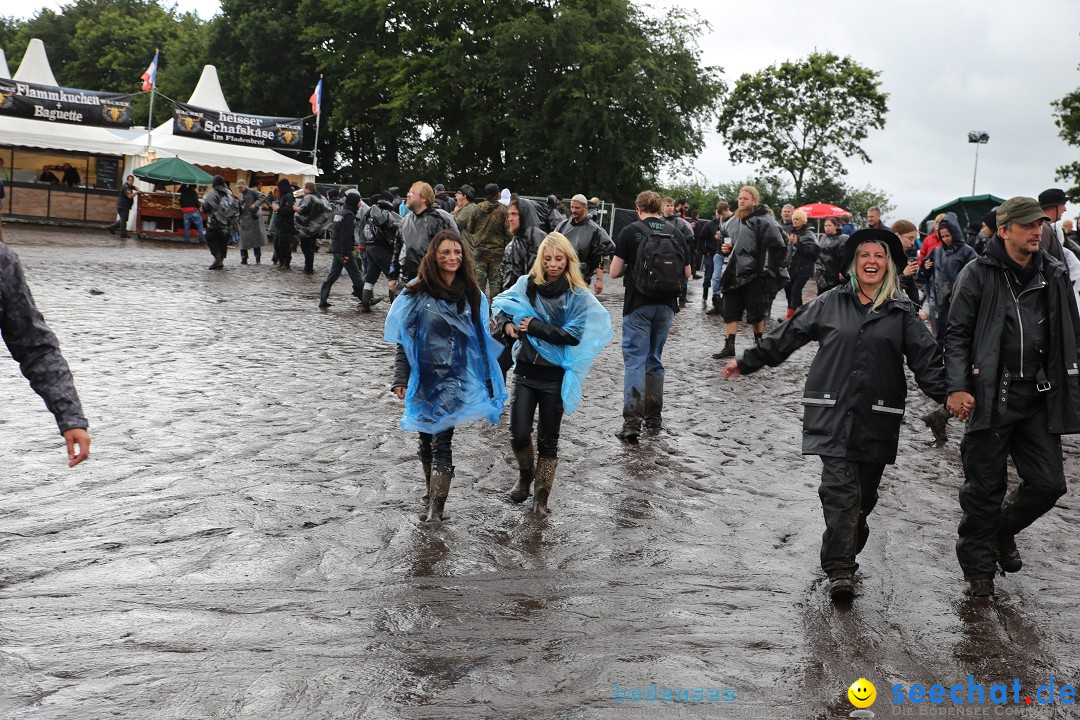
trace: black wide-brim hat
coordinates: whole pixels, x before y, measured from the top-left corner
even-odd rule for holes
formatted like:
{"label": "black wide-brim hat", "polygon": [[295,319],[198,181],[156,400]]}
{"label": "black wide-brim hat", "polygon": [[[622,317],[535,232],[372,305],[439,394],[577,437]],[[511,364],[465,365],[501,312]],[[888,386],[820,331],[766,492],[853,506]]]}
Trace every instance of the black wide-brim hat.
{"label": "black wide-brim hat", "polygon": [[857,231],[850,236],[845,246],[843,272],[847,273],[854,259],[858,247],[867,242],[874,242],[885,246],[888,250],[893,262],[895,270],[898,274],[902,272],[908,261],[904,248],[898,236],[890,230],[866,228]]}

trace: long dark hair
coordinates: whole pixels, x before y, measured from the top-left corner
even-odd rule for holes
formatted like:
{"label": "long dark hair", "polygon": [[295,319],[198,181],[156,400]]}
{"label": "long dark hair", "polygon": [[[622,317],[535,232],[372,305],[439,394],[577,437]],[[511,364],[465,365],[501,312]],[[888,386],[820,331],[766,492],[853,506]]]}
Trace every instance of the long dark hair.
{"label": "long dark hair", "polygon": [[[474,317],[479,317],[481,292],[475,277],[474,261],[460,236],[452,230],[444,229],[435,235],[429,243],[428,248],[419,265],[415,281],[409,284],[405,291],[408,296],[425,292],[441,299],[456,299],[463,292],[469,303]],[[437,255],[439,246],[446,241],[456,242],[462,248],[462,260],[456,273],[454,284],[460,286],[455,288],[447,285],[438,266]]]}

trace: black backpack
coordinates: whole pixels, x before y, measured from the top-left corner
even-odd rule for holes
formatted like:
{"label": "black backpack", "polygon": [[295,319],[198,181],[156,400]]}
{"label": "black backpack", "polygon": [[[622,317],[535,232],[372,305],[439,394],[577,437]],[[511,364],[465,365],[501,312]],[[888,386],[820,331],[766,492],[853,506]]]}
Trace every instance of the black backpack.
{"label": "black backpack", "polygon": [[387,226],[394,222],[388,217],[384,217],[381,223],[376,221],[374,207],[368,213],[364,223],[363,234],[363,241],[365,245],[376,245],[387,248],[394,248],[395,236],[394,228]]}
{"label": "black backpack", "polygon": [[682,294],[685,263],[684,254],[673,234],[656,230],[644,222],[633,223],[644,231],[646,237],[638,244],[634,266],[634,284],[639,293],[647,297],[666,300],[675,299]]}

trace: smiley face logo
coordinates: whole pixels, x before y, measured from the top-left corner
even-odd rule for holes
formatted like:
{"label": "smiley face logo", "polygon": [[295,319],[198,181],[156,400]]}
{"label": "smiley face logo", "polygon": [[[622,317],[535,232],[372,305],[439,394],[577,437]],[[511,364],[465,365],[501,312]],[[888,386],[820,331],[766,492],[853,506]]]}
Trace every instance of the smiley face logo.
{"label": "smiley face logo", "polygon": [[876,690],[875,686],[864,678],[860,678],[851,685],[848,690],[848,697],[853,706],[860,709],[864,709],[870,707],[874,702],[876,698]]}

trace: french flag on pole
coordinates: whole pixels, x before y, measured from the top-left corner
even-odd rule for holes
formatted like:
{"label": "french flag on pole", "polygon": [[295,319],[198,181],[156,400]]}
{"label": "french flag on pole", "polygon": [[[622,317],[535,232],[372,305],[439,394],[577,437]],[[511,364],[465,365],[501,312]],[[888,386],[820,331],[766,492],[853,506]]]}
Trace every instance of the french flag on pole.
{"label": "french flag on pole", "polygon": [[322,77],[320,74],[320,79],[314,91],[309,99],[313,114],[319,114],[321,109],[321,103],[323,83]]}
{"label": "french flag on pole", "polygon": [[140,76],[143,81],[142,90],[145,91],[150,90],[156,83],[156,74],[158,66],[158,52],[156,51],[152,62],[145,72]]}

